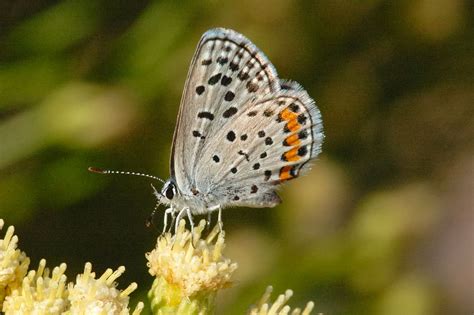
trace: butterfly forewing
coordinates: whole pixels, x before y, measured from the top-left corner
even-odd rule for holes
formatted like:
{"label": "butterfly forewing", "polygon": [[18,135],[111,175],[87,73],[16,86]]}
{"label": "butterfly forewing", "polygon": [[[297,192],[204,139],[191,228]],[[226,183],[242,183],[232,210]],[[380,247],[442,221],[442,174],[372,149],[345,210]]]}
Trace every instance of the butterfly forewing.
{"label": "butterfly forewing", "polygon": [[202,36],[192,60],[181,102],[179,114],[174,136],[171,161],[171,173],[180,188],[185,193],[195,189],[195,173],[197,162],[204,146],[215,133],[234,119],[241,106],[258,99],[262,96],[275,91],[279,86],[276,72],[271,64],[263,54],[245,37],[231,30],[223,29],[214,29],[208,31]]}

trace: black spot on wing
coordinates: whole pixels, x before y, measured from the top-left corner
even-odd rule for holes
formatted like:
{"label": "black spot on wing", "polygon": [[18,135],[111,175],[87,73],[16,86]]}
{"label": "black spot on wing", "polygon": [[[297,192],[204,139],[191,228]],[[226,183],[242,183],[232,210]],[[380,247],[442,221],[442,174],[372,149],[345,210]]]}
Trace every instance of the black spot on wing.
{"label": "black spot on wing", "polygon": [[295,104],[296,103],[292,103],[289,105],[289,109],[293,112],[295,113],[299,112],[300,108],[299,105]]}
{"label": "black spot on wing", "polygon": [[258,90],[259,86],[257,84],[253,83],[250,81],[248,81],[246,85],[246,87],[249,93],[256,92]]}
{"label": "black spot on wing", "polygon": [[307,138],[308,137],[308,133],[306,129],[301,131],[298,134],[298,138],[301,140],[303,140]]}
{"label": "black spot on wing", "polygon": [[238,70],[239,69],[238,64],[237,64],[233,62],[232,61],[229,65],[229,68],[234,72]]}
{"label": "black spot on wing", "polygon": [[249,161],[249,155],[241,150],[237,153],[240,155],[244,156],[247,161]]}
{"label": "black spot on wing", "polygon": [[196,92],[199,96],[200,95],[205,91],[205,87],[201,85],[197,87],[196,88]]}
{"label": "black spot on wing", "polygon": [[228,58],[226,57],[218,57],[216,61],[221,65],[223,65],[227,63],[228,62]]}
{"label": "black spot on wing", "polygon": [[226,118],[228,118],[236,114],[237,112],[237,108],[235,107],[231,107],[229,108],[223,113],[223,117]]}
{"label": "black spot on wing", "polygon": [[226,86],[227,86],[232,82],[232,78],[225,75],[223,77],[222,75],[221,84],[221,85]]}
{"label": "black spot on wing", "polygon": [[308,151],[306,146],[301,146],[298,150],[298,154],[301,158],[302,157],[306,155]]}
{"label": "black spot on wing", "polygon": [[235,95],[232,91],[228,91],[228,93],[227,91],[224,97],[225,100],[229,102],[233,100],[235,96]]}
{"label": "black spot on wing", "polygon": [[249,74],[246,72],[240,71],[238,75],[238,78],[242,81],[244,81],[248,79],[249,78]]}
{"label": "black spot on wing", "polygon": [[306,124],[307,118],[304,114],[301,114],[297,116],[297,120],[299,124],[304,125]]}
{"label": "black spot on wing", "polygon": [[193,132],[192,130],[192,135],[195,137],[202,139],[205,139],[205,135],[204,137],[199,131],[195,130]]}
{"label": "black spot on wing", "polygon": [[221,73],[218,73],[214,75],[209,78],[208,83],[209,85],[213,85],[217,83],[220,79],[222,75]]}
{"label": "black spot on wing", "polygon": [[272,109],[268,108],[264,110],[263,115],[266,117],[271,117],[274,113],[274,111]]}
{"label": "black spot on wing", "polygon": [[197,116],[199,117],[197,118],[205,118],[211,120],[215,119],[214,118],[214,115],[212,113],[203,111],[204,112],[199,112]]}
{"label": "black spot on wing", "polygon": [[264,177],[265,181],[268,181],[270,178],[272,174],[271,170],[265,170],[264,174],[265,178]]}
{"label": "black spot on wing", "polygon": [[226,137],[227,137],[227,140],[233,142],[235,140],[236,136],[234,132],[233,131],[229,131]]}

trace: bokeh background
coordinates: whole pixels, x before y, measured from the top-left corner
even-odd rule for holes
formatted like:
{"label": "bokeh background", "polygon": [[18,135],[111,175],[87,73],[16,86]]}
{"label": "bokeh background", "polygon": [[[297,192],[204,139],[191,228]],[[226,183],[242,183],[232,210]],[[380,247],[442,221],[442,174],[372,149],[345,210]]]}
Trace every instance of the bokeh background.
{"label": "bokeh background", "polygon": [[102,176],[86,172],[88,166],[140,171],[167,178],[171,139],[183,85],[194,49],[203,31],[218,26],[232,28],[246,35],[268,55],[282,77],[299,81],[315,99],[322,112],[326,137],[322,154],[310,174],[288,184],[280,191],[285,203],[274,209],[229,209],[224,212],[228,255],[240,264],[234,287],[219,294],[219,314],[241,314],[260,297],[268,283],[274,285],[276,293],[291,287],[296,293],[290,304],[302,306],[308,300],[315,300],[315,311],[330,314],[473,314],[474,308],[474,3],[466,0],[360,1],[148,1],[23,0],[0,2],[0,216],[16,227],[21,249],[27,252],[35,266],[43,256],[51,267],[67,261],[70,277],[82,270],[84,262],[91,261],[97,273],[124,264],[127,270],[118,287],[137,280],[140,289],[132,296],[143,301],[152,280],[146,271],[144,253],[153,247],[162,220],[159,214],[156,228],[146,228],[144,223],[155,204],[148,178]]}

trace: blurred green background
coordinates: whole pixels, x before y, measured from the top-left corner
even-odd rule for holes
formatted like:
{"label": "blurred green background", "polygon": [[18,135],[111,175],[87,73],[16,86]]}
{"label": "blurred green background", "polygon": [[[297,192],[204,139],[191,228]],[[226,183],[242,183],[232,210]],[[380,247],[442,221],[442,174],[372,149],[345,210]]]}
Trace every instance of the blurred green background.
{"label": "blurred green background", "polygon": [[268,55],[282,77],[299,81],[315,99],[322,112],[326,137],[322,154],[310,174],[286,185],[282,190],[283,204],[275,209],[229,209],[224,212],[228,255],[240,264],[234,287],[219,295],[219,314],[241,314],[262,295],[267,284],[274,284],[277,294],[290,287],[296,292],[290,304],[302,306],[309,299],[316,301],[315,313],[336,314],[472,314],[474,310],[474,16],[474,2],[465,0],[363,1],[148,1],[69,1],[23,0],[0,2],[0,216],[16,227],[21,247],[31,258],[34,267],[43,256],[51,267],[67,261],[69,276],[81,271],[85,262],[90,260],[98,273],[124,264],[128,271],[119,279],[121,288],[136,280],[140,285],[133,298],[143,300],[152,280],[145,266],[144,253],[152,248],[159,230],[146,228],[144,223],[156,203],[147,178],[101,176],[87,172],[88,165],[145,172],[167,178],[171,139],[186,74],[195,47],[202,33],[215,26],[230,27],[246,35]]}

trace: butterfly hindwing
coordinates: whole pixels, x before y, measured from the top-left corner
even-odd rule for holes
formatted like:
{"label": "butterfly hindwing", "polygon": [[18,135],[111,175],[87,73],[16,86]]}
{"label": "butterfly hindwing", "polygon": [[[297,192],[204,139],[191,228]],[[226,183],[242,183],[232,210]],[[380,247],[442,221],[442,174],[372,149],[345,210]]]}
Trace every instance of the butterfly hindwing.
{"label": "butterfly hindwing", "polygon": [[250,102],[243,105],[239,115],[232,122],[227,124],[212,137],[213,141],[207,142],[198,161],[196,182],[197,186],[206,189],[206,193],[218,200],[221,204],[258,207],[271,207],[281,202],[274,190],[282,183],[297,177],[309,167],[308,162],[319,154],[323,138],[320,114],[312,99],[308,95],[297,83],[282,81],[280,90],[263,98],[257,102]]}

